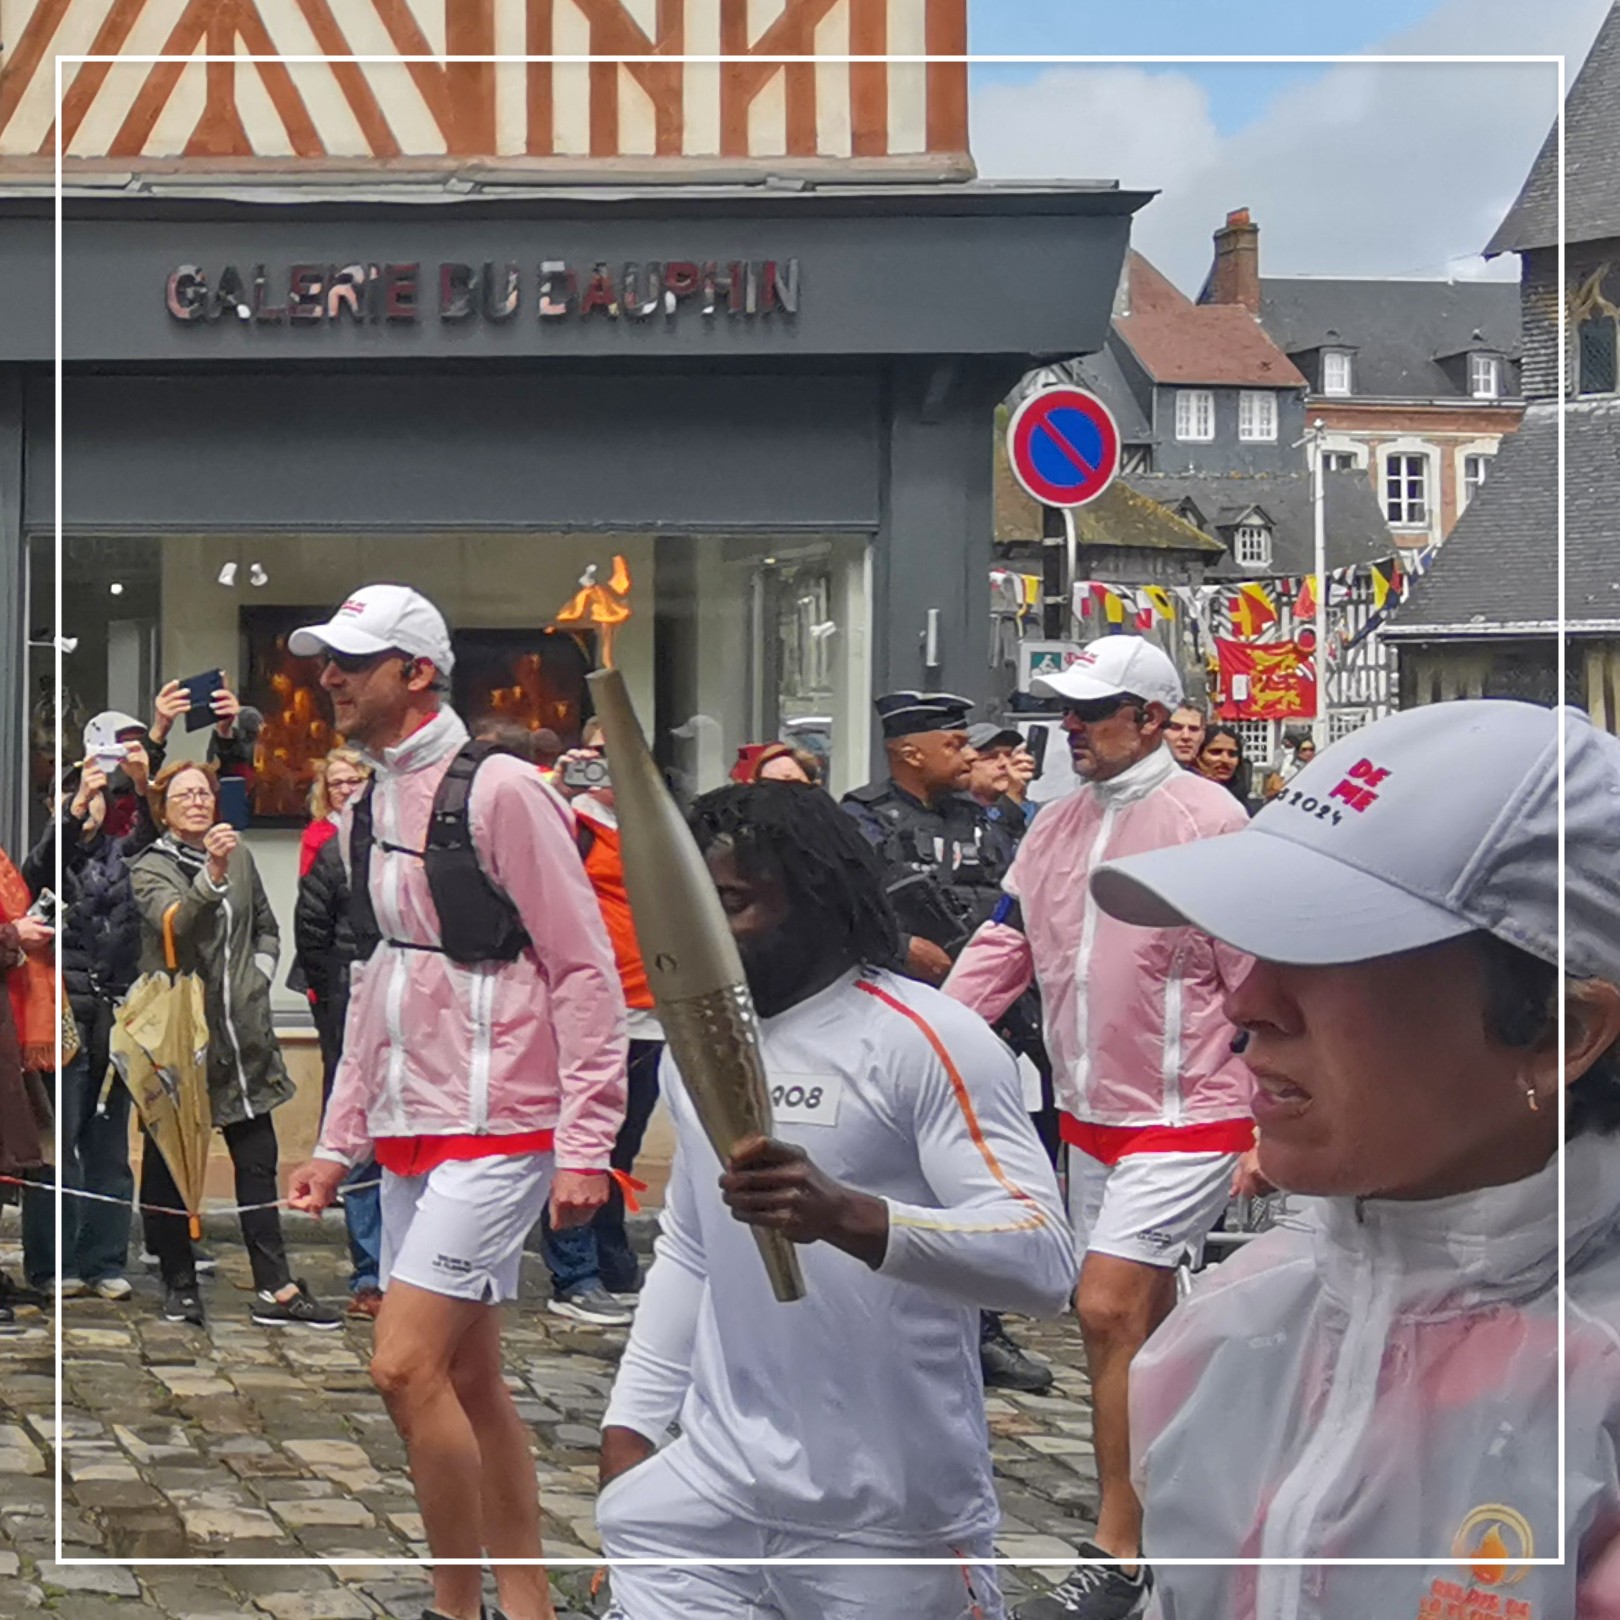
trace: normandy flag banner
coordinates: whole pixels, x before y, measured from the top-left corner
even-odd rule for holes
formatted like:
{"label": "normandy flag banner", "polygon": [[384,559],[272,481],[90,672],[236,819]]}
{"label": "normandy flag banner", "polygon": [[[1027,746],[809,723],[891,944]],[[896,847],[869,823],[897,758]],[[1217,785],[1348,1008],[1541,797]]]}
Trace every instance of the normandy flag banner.
{"label": "normandy flag banner", "polygon": [[1315,719],[1317,706],[1317,684],[1314,661],[1297,640],[1253,643],[1215,637],[1221,696],[1218,713],[1225,720],[1268,720]]}

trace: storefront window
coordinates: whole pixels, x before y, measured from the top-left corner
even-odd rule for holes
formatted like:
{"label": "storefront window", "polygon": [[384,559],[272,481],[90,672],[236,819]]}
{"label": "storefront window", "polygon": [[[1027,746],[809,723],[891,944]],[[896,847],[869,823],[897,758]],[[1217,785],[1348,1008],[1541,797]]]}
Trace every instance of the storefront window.
{"label": "storefront window", "polygon": [[[867,545],[863,537],[529,533],[436,535],[72,536],[64,544],[64,635],[77,644],[65,656],[66,746],[74,758],[86,719],[108,707],[148,720],[162,682],[218,669],[261,715],[248,833],[286,933],[296,886],[296,833],[304,821],[312,766],[336,741],[314,661],[292,658],[285,643],[293,627],[326,617],[356,584],[383,579],[416,585],[444,609],[458,653],[452,701],[470,723],[489,717],[553,729],[565,745],[576,741],[590,705],[584,676],[609,656],[624,673],[639,714],[675,790],[685,799],[724,781],[743,743],[788,739],[818,756],[835,793],[866,779],[868,754]],[[32,620],[47,643],[52,631],[49,536],[33,542]],[[31,653],[40,739],[53,733],[51,652],[48,644]],[[175,729],[170,757],[202,757],[209,733]],[[46,746],[33,799],[42,807],[50,760]]]}

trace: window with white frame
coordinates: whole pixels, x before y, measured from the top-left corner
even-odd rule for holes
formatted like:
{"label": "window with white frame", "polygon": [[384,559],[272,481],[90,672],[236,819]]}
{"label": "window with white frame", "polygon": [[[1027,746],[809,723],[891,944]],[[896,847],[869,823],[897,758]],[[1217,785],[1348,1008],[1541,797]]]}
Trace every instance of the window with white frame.
{"label": "window with white frame", "polygon": [[1465,508],[1486,481],[1488,474],[1488,465],[1492,458],[1489,454],[1469,454],[1464,457],[1463,466],[1463,504]]}
{"label": "window with white frame", "polygon": [[1239,721],[1232,724],[1240,737],[1244,759],[1249,763],[1251,770],[1251,782],[1256,790],[1260,784],[1260,774],[1269,769],[1273,762],[1274,746],[1274,726],[1269,721]]}
{"label": "window with white frame", "polygon": [[1211,442],[1214,438],[1214,395],[1209,390],[1178,390],[1176,398],[1175,438],[1183,442]]}
{"label": "window with white frame", "polygon": [[1386,518],[1391,526],[1401,528],[1427,527],[1429,522],[1429,481],[1428,456],[1415,452],[1398,452],[1387,455],[1385,465]]}
{"label": "window with white frame", "polygon": [[1471,396],[1476,399],[1495,399],[1501,395],[1501,362],[1497,355],[1482,353],[1474,353],[1469,356],[1469,383]]}
{"label": "window with white frame", "polygon": [[1328,714],[1328,739],[1330,744],[1341,740],[1370,723],[1372,711],[1365,709],[1335,709]]}
{"label": "window with white frame", "polygon": [[1354,452],[1341,450],[1329,450],[1323,452],[1322,463],[1325,472],[1350,472],[1356,470],[1356,458]]}
{"label": "window with white frame", "polygon": [[1325,395],[1348,396],[1353,392],[1353,380],[1352,357],[1349,352],[1341,350],[1326,350],[1323,355],[1322,376],[1322,390]]}
{"label": "window with white frame", "polygon": [[1234,552],[1235,560],[1240,566],[1250,568],[1268,568],[1272,563],[1272,538],[1270,530],[1264,524],[1246,523],[1239,526],[1236,532]]}
{"label": "window with white frame", "polygon": [[1239,439],[1245,441],[1275,442],[1278,435],[1276,394],[1271,391],[1244,390],[1239,396]]}

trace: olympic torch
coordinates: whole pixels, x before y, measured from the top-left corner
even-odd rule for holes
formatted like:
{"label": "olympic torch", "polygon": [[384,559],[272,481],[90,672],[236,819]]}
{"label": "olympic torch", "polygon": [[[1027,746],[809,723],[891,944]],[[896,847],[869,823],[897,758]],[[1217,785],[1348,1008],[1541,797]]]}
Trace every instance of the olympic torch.
{"label": "olympic torch", "polygon": [[[626,883],[638,940],[664,1033],[706,1135],[724,1164],[747,1136],[771,1134],[771,1113],[756,1016],[741,961],[705,861],[659,771],[635,716],[621,672],[603,669],[588,676],[610,763]],[[783,1234],[752,1228],[777,1300],[785,1303],[805,1297],[805,1286],[794,1246]]]}

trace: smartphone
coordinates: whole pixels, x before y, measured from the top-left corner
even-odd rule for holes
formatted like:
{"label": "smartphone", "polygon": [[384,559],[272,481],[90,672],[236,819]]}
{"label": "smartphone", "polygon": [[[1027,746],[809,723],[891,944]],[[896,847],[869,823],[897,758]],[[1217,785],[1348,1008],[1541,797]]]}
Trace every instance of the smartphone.
{"label": "smartphone", "polygon": [[1050,737],[1050,730],[1045,726],[1030,726],[1026,747],[1035,761],[1036,769],[1035,774],[1038,778],[1043,772],[1047,748]]}
{"label": "smartphone", "polygon": [[240,831],[248,827],[251,817],[249,805],[247,782],[241,777],[230,776],[220,779],[219,786],[217,814],[220,821]]}
{"label": "smartphone", "polygon": [[212,710],[213,694],[224,687],[224,673],[222,669],[212,669],[184,680],[180,683],[188,698],[190,706],[185,715],[185,729],[190,733],[215,725],[217,718]]}
{"label": "smartphone", "polygon": [[91,754],[91,759],[103,773],[109,775],[124,765],[128,756],[122,746],[115,746],[110,748],[98,749]]}

